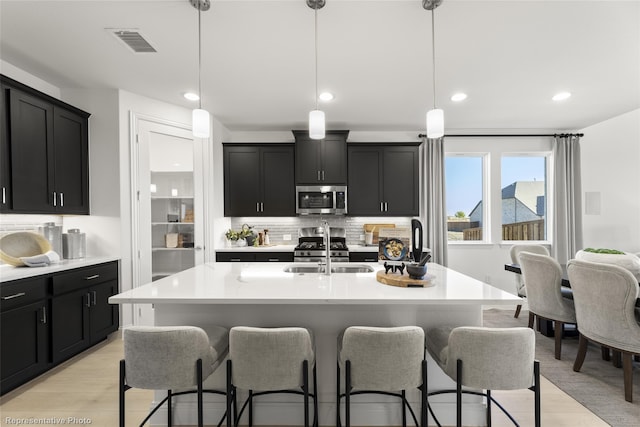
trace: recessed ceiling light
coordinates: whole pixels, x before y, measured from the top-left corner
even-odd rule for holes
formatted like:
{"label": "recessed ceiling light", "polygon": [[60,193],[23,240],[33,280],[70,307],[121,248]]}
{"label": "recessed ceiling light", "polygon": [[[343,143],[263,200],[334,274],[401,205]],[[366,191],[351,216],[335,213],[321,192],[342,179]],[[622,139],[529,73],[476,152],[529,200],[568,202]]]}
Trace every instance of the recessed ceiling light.
{"label": "recessed ceiling light", "polygon": [[561,92],[556,94],[552,97],[553,102],[554,101],[562,101],[568,99],[571,95],[571,93],[569,92]]}
{"label": "recessed ceiling light", "polygon": [[460,92],[461,93],[456,93],[453,95],[452,95],[450,99],[453,101],[458,102],[463,100],[467,98],[467,94]]}
{"label": "recessed ceiling light", "polygon": [[185,92],[183,96],[188,100],[193,101],[197,101],[200,99],[198,95],[198,94],[191,92]]}
{"label": "recessed ceiling light", "polygon": [[319,95],[319,99],[323,101],[330,101],[334,99],[334,95],[332,93],[328,92],[323,92]]}

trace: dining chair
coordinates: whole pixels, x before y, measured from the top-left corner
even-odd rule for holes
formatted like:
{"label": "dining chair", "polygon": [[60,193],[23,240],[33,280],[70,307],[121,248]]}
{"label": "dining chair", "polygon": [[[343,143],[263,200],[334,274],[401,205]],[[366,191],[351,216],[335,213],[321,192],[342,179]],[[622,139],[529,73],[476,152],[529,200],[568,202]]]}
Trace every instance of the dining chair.
{"label": "dining chair", "polygon": [[625,400],[632,403],[632,357],[640,355],[640,320],[635,309],[635,304],[638,293],[638,283],[633,274],[626,269],[617,265],[597,263],[573,259],[569,261],[567,269],[571,285],[574,290],[574,297],[579,336],[579,347],[573,370],[579,372],[585,360],[588,342],[592,341],[621,354],[623,371]]}
{"label": "dining chair", "polygon": [[555,359],[561,360],[561,346],[565,323],[576,324],[576,318],[573,300],[562,297],[562,269],[559,263],[552,257],[528,252],[520,252],[519,257],[523,277],[527,288],[527,297],[529,308],[529,318],[528,327],[533,328],[535,317],[554,321]]}
{"label": "dining chair", "polygon": [[[513,245],[510,250],[510,256],[512,264],[521,264],[518,256],[520,252],[527,252],[540,254],[550,256],[549,250],[545,246],[529,244],[520,244],[516,245]],[[517,295],[522,298],[527,298],[526,287],[522,275],[515,275]],[[514,317],[518,319],[523,304],[518,304],[515,312]]]}

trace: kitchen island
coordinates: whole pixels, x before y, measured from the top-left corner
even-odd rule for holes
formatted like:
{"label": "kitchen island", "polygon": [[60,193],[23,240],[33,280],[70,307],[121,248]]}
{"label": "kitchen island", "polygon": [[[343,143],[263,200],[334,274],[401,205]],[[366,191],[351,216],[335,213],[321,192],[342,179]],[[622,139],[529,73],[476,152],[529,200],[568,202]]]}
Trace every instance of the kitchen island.
{"label": "kitchen island", "polygon": [[[428,264],[428,273],[433,276],[431,286],[423,288],[402,288],[380,284],[375,273],[384,266],[374,263],[366,263],[374,271],[365,273],[334,273],[330,275],[315,273],[288,273],[283,270],[291,265],[300,266],[305,263],[210,263],[196,267],[111,297],[109,301],[115,304],[154,304],[155,325],[217,325],[229,327],[240,325],[259,326],[303,326],[313,330],[316,342],[320,425],[335,425],[336,344],[338,334],[345,328],[352,325],[387,326],[418,325],[426,329],[444,325],[482,325],[482,305],[516,305],[520,298],[455,271],[436,264]],[[352,400],[352,425],[400,425],[400,406],[396,400],[383,396],[363,396]],[[294,396],[281,397],[273,396],[256,400],[254,421],[257,425],[300,425],[302,411],[300,401]],[[444,395],[431,398],[432,407],[439,413],[442,422],[453,425],[455,417],[454,396]],[[454,385],[429,358],[429,391],[450,387]],[[484,425],[484,407],[478,398],[465,406],[465,424]],[[225,409],[222,401],[213,395],[205,406],[205,420],[217,423]],[[186,403],[176,406],[176,423],[181,424],[195,424],[193,403]],[[209,381],[224,385],[224,369],[219,369]],[[407,396],[417,409],[418,391],[409,391]],[[159,420],[164,420],[164,414],[159,414]]]}

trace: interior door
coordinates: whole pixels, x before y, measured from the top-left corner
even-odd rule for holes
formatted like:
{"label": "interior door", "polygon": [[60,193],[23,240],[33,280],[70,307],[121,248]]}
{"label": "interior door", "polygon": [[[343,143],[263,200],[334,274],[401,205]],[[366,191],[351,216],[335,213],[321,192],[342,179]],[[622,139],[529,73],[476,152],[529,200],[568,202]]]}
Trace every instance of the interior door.
{"label": "interior door", "polygon": [[[202,172],[202,141],[198,138],[194,138],[189,128],[181,125],[148,119],[137,119],[137,151],[136,197],[137,225],[136,230],[138,247],[137,272],[138,279],[134,286],[140,286],[203,263],[205,258],[204,248],[203,181]],[[153,320],[149,305],[135,309],[134,315],[137,324],[150,324]]]}

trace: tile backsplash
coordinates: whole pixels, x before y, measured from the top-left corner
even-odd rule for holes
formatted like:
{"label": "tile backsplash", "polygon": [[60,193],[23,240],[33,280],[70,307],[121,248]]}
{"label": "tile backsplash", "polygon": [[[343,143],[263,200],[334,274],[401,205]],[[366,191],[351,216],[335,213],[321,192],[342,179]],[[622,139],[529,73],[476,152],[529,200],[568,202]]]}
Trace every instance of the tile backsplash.
{"label": "tile backsplash", "polygon": [[54,222],[57,226],[62,226],[62,217],[53,215],[22,215],[4,214],[0,216],[0,235],[21,231],[38,231],[38,227],[39,227],[48,222]]}
{"label": "tile backsplash", "polygon": [[[237,230],[241,229],[243,224],[248,224],[257,232],[268,229],[271,244],[291,244],[296,245],[298,242],[298,229],[304,227],[311,227],[321,225],[321,220],[326,219],[332,227],[340,227],[345,228],[347,237],[347,245],[364,244],[364,224],[371,223],[377,223],[394,224],[398,227],[411,227],[411,217],[358,217],[328,216],[324,217],[318,216],[303,216],[299,217],[288,217],[284,218],[272,217],[237,217],[231,218],[231,228]],[[283,238],[286,235],[291,235],[291,240],[286,242]]]}

